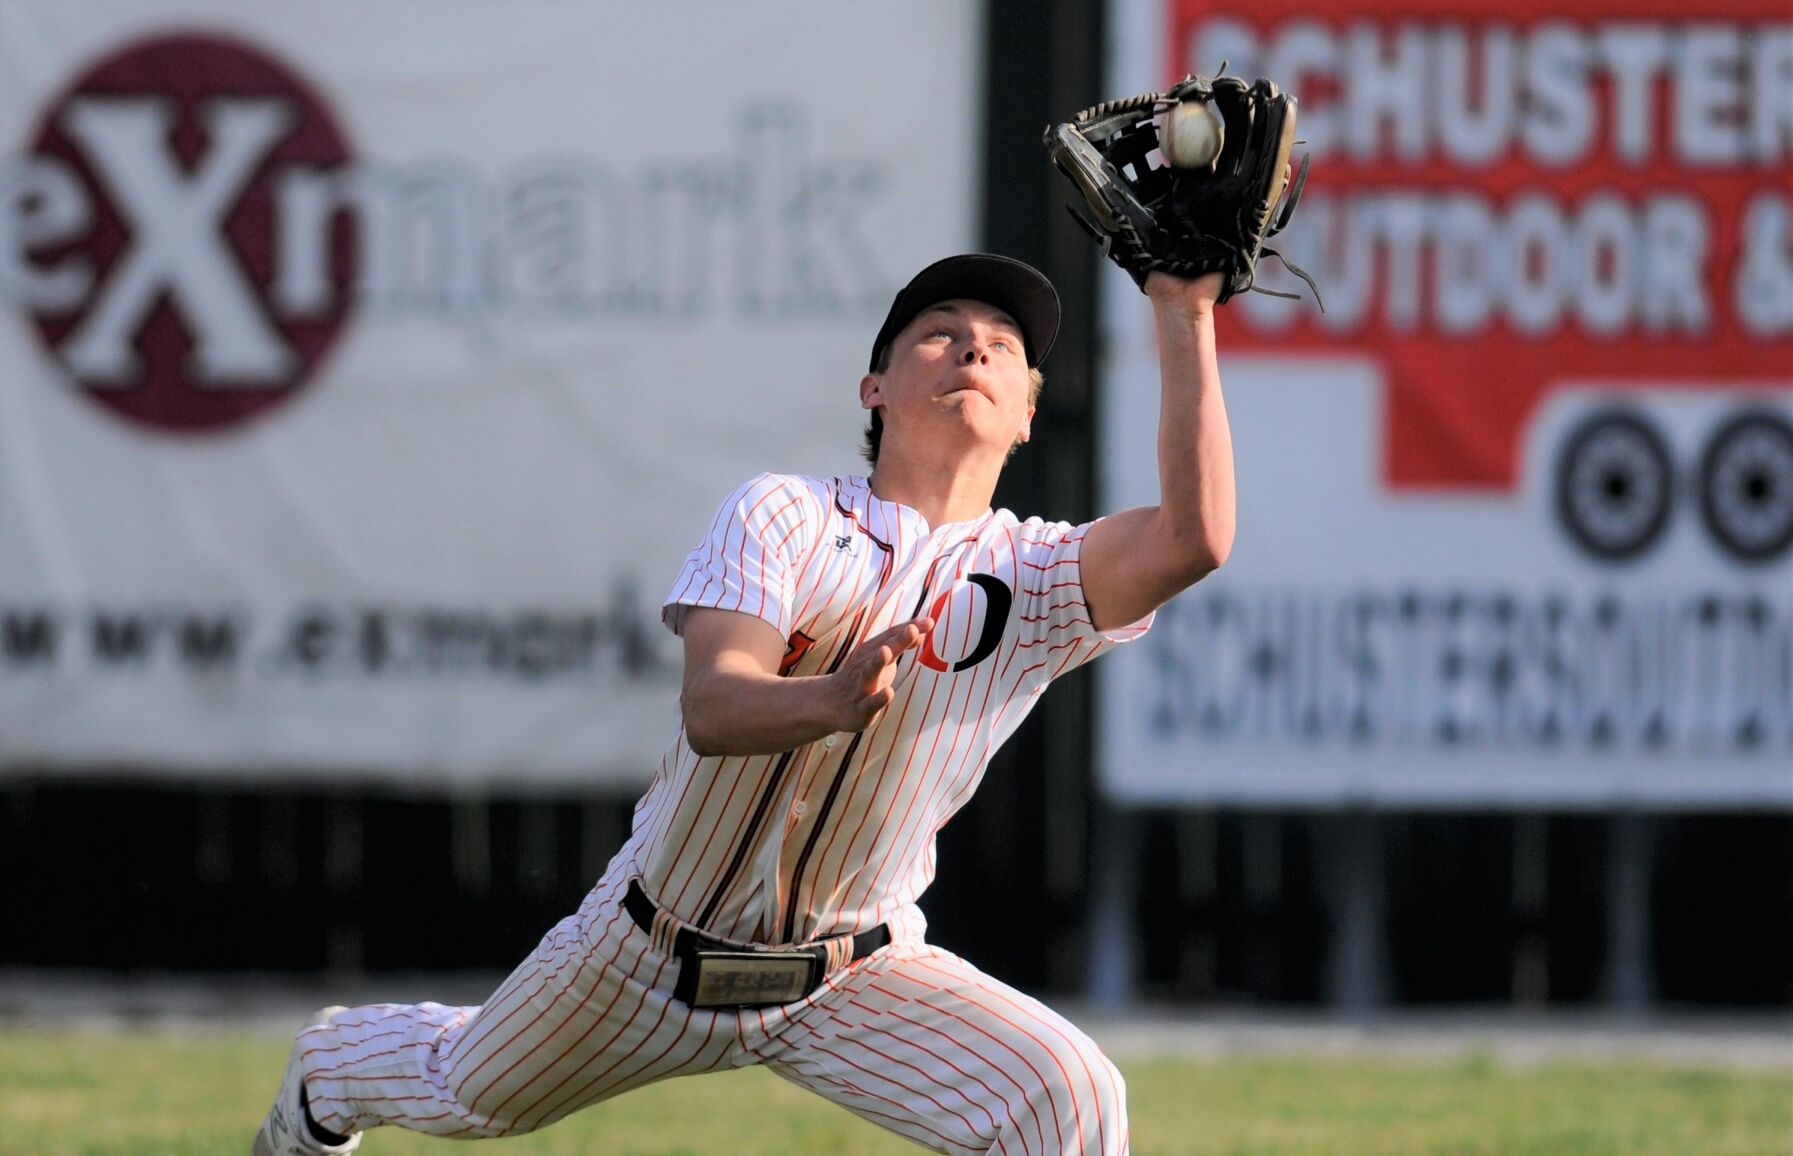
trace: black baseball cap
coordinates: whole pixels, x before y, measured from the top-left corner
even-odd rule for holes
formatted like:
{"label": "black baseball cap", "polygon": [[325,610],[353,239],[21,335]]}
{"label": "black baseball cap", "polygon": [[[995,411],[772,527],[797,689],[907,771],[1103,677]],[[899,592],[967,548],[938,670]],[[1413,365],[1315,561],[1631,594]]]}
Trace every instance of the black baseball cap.
{"label": "black baseball cap", "polygon": [[953,298],[981,301],[1006,312],[1018,323],[1026,347],[1027,363],[1033,369],[1042,362],[1052,346],[1060,323],[1060,305],[1056,290],[1043,273],[1023,262],[999,255],[976,253],[947,257],[924,268],[897,295],[873,345],[870,369],[875,372],[881,355],[893,339],[912,320],[930,306]]}

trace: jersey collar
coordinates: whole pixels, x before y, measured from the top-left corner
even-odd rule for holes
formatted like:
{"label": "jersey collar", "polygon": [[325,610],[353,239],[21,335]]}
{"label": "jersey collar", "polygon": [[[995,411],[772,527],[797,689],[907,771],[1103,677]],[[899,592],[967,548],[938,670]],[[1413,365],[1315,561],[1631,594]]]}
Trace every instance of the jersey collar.
{"label": "jersey collar", "polygon": [[935,533],[972,527],[988,518],[992,511],[987,509],[971,519],[931,526],[919,511],[907,505],[877,497],[870,489],[869,478],[862,475],[836,479],[844,502],[858,516],[873,535],[887,542],[925,538]]}

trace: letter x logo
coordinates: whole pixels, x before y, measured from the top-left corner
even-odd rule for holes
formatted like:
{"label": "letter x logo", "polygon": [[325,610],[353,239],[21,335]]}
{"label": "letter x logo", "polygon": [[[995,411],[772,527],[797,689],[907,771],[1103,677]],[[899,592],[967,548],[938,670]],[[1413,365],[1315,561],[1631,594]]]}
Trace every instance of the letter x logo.
{"label": "letter x logo", "polygon": [[133,385],[141,373],[132,339],[163,292],[170,294],[194,336],[192,374],[201,385],[232,381],[260,386],[283,386],[294,358],[257,305],[254,289],[225,242],[223,220],[243,191],[253,170],[290,125],[291,113],[275,101],[216,100],[205,111],[211,146],[196,173],[179,172],[166,144],[176,116],[170,103],[139,98],[125,101],[74,100],[62,118],[62,126],[84,149],[133,240],[97,302],[61,350],[70,368],[92,387]]}

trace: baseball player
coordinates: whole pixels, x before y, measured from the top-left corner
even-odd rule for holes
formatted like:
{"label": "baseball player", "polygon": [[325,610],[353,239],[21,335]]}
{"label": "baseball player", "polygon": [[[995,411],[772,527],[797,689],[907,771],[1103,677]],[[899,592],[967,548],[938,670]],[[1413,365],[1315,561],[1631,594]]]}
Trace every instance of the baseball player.
{"label": "baseball player", "polygon": [[1122,1076],[1089,1038],[1047,1007],[927,942],[917,899],[933,879],[935,834],[976,789],[989,758],[1057,676],[1146,631],[1155,607],[1223,563],[1234,535],[1233,463],[1210,314],[1222,281],[1153,274],[1145,284],[1157,316],[1162,372],[1159,503],[1073,527],[989,507],[1000,470],[1014,447],[1028,440],[1044,360],[1060,323],[1056,291],[1040,272],[1009,258],[973,253],[930,264],[898,294],[876,339],[858,397],[870,414],[867,477],[757,476],[728,497],[672,587],[662,614],[685,648],[680,728],[636,811],[631,835],[577,912],[557,925],[483,1006],[391,1005],[327,1009],[301,1034],[253,1151],[260,1156],[352,1152],[364,1131],[385,1124],[458,1139],[518,1135],[655,1080],[758,1064],[936,1152],[1126,1153],[1128,1132]]}

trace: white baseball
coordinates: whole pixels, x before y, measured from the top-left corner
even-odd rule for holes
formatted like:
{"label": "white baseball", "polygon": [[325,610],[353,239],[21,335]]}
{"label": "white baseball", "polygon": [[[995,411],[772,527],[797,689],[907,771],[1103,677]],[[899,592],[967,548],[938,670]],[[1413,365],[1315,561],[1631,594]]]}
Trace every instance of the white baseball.
{"label": "white baseball", "polygon": [[1160,132],[1160,150],[1169,164],[1182,168],[1199,168],[1211,165],[1220,152],[1224,142],[1224,122],[1219,113],[1206,103],[1197,101],[1184,101],[1171,108],[1165,116]]}

